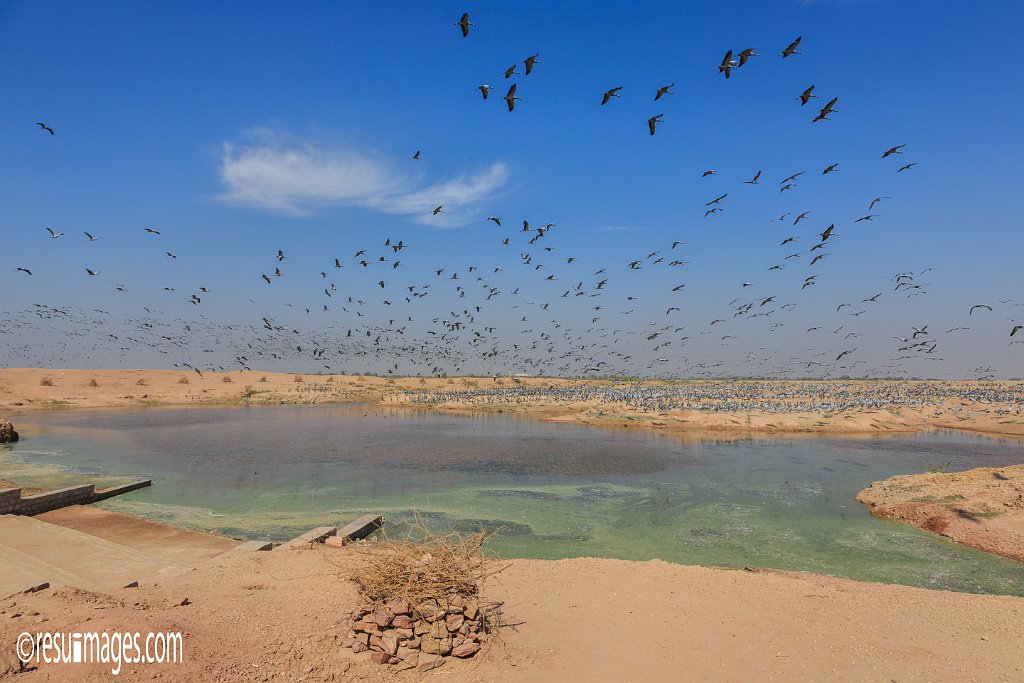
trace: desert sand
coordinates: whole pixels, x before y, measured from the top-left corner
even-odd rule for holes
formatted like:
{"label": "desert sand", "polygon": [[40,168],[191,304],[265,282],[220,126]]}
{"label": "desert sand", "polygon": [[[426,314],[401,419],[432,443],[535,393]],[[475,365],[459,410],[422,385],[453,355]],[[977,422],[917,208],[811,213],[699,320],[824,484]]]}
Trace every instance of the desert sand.
{"label": "desert sand", "polygon": [[[335,681],[347,680],[550,681],[940,681],[1020,681],[1024,675],[1024,642],[1020,637],[1024,600],[1012,597],[959,594],[793,573],[711,569],[658,562],[631,562],[588,558],[558,561],[515,560],[487,586],[489,598],[505,602],[506,627],[473,660],[452,660],[429,674],[378,666],[340,646],[347,629],[345,617],[358,602],[354,586],[342,578],[351,559],[346,550],[317,546],[309,549],[267,553],[230,552],[211,560],[193,572],[137,588],[98,593],[69,588],[53,588],[0,601],[0,643],[13,643],[20,631],[80,630],[182,631],[187,661],[179,664],[126,665],[116,680],[149,680],[158,676],[174,680]],[[17,680],[112,680],[109,670],[98,665],[44,665]],[[10,663],[10,648],[0,648],[0,673]]]}
{"label": "desert sand", "polygon": [[[187,658],[182,664],[127,665],[116,678],[129,681],[166,677],[175,680],[420,680],[429,676],[452,681],[668,681],[691,680],[740,681],[1018,681],[1024,679],[1024,598],[943,592],[774,570],[737,571],[670,564],[585,558],[559,561],[515,560],[487,585],[487,597],[504,603],[507,626],[471,661],[450,661],[431,673],[396,672],[340,646],[347,631],[346,614],[359,604],[354,585],[343,578],[352,559],[346,548],[319,546],[284,552],[220,552],[219,541],[197,543],[210,551],[193,571],[107,594],[60,586],[0,600],[0,644],[12,643],[21,631],[86,630],[183,631]],[[405,391],[448,391],[498,384],[494,378],[443,379],[300,376],[260,372],[206,373],[146,370],[15,370],[0,370],[0,411],[7,416],[45,409],[366,401],[408,406]],[[441,410],[510,410],[553,420],[673,431],[680,434],[773,432],[846,434],[948,428],[1012,435],[1024,434],[1024,420],[1018,415],[997,414],[989,404],[942,403],[915,409],[847,411],[839,414],[695,412],[691,414],[648,414],[623,406],[525,404],[477,406],[454,401],[428,407]],[[96,665],[44,665],[17,680],[111,680],[110,670]],[[116,536],[135,522],[97,527],[85,513],[52,514],[52,522]],[[1005,478],[981,479],[1019,487],[1022,475],[1018,468],[1000,468]],[[16,667],[11,647],[0,645],[0,676]],[[549,386],[570,381],[522,378],[515,386]],[[986,493],[986,504],[996,506],[1004,494]],[[951,521],[944,530],[956,539],[957,522]]]}
{"label": "desert sand", "polygon": [[962,472],[946,473],[937,472],[899,476],[876,482],[858,494],[857,499],[868,506],[873,515],[898,520],[945,536],[959,543],[1024,563],[1024,465],[996,468],[978,468]]}
{"label": "desert sand", "polygon": [[[573,403],[541,400],[507,403],[451,398],[451,394],[482,389],[529,387],[611,386],[617,383],[604,380],[576,380],[529,377],[387,378],[374,376],[308,375],[245,371],[200,374],[193,371],[30,369],[0,369],[0,415],[12,416],[22,412],[44,409],[193,405],[302,404],[359,401],[438,410],[528,413],[541,419],[608,427],[664,430],[680,434],[714,433],[716,437],[750,433],[872,434],[940,429],[952,429],[1024,437],[1024,412],[1006,412],[1007,407],[977,400],[938,397],[919,407],[900,406],[814,412],[782,410],[685,410],[645,411],[623,403],[607,404],[592,400]],[[935,389],[956,386],[968,394],[973,390],[996,390],[1024,401],[1024,387],[1018,382],[934,382]],[[919,383],[860,381],[839,381],[845,390],[867,396],[884,396]],[[834,382],[747,382],[783,396],[795,387],[808,394],[838,385]],[[444,393],[447,400],[430,403],[414,401],[418,392]],[[685,385],[731,386],[737,383],[703,381]],[[659,386],[659,382],[643,382],[642,386]]]}

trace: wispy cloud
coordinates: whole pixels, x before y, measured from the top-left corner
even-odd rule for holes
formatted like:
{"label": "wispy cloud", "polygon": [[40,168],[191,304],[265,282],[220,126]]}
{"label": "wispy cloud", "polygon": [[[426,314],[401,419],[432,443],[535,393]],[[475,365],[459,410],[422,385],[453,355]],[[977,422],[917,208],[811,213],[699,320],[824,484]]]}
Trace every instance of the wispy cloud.
{"label": "wispy cloud", "polygon": [[[220,176],[225,191],[218,198],[227,202],[302,217],[329,206],[361,206],[386,213],[408,215],[418,222],[438,226],[462,225],[470,220],[470,207],[492,197],[508,181],[509,171],[505,164],[497,162],[481,170],[434,183],[424,183],[420,176],[398,170],[394,163],[373,154],[343,147],[325,148],[303,140],[285,139],[269,131],[256,131],[252,142],[242,145],[224,144],[220,166]],[[433,208],[444,206],[442,214],[433,215]]]}

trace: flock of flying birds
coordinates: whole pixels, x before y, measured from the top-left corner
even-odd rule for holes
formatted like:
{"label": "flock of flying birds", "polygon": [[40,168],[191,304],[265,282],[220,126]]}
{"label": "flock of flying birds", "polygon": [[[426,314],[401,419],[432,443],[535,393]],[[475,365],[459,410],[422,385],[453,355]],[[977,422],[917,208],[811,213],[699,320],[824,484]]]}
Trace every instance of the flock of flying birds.
{"label": "flock of flying birds", "polygon": [[[118,316],[105,310],[35,304],[28,312],[8,313],[0,328],[0,348],[29,360],[34,344],[25,340],[45,334],[59,340],[50,357],[31,358],[38,363],[61,363],[68,355],[112,351],[125,358],[141,352],[167,354],[178,359],[172,365],[197,371],[316,362],[331,373],[379,368],[389,374],[434,374],[474,372],[524,372],[547,375],[692,377],[749,374],[752,366],[763,376],[905,376],[905,360],[940,360],[940,336],[969,331],[965,325],[933,333],[927,323],[909,327],[894,337],[893,356],[887,363],[856,370],[869,362],[855,358],[864,328],[856,326],[881,297],[926,295],[929,285],[920,279],[934,268],[892,274],[885,288],[837,304],[834,314],[843,316],[839,326],[811,325],[804,333],[826,335],[830,342],[785,359],[763,344],[763,335],[787,326],[786,315],[799,305],[800,292],[818,285],[822,266],[842,237],[834,222],[801,235],[801,223],[812,224],[811,211],[805,210],[772,218],[791,232],[778,245],[792,249],[811,236],[807,251],[793,251],[766,264],[764,276],[792,265],[806,271],[797,291],[757,291],[755,282],[743,281],[721,316],[701,324],[679,322],[685,304],[667,306],[663,320],[619,327],[607,315],[631,316],[637,309],[611,311],[619,305],[634,306],[644,291],[616,297],[614,282],[631,271],[665,269],[665,275],[679,273],[688,264],[682,239],[615,266],[604,264],[583,276],[579,272],[585,259],[561,252],[556,223],[533,224],[523,218],[521,228],[501,237],[500,248],[518,247],[520,253],[488,266],[434,267],[432,280],[418,283],[402,275],[410,243],[389,237],[374,249],[369,246],[325,260],[316,291],[306,290],[304,303],[285,306],[330,317],[303,331],[270,311],[260,311],[259,322],[225,324],[200,314],[198,320],[170,318],[147,307],[143,316]],[[763,323],[741,360],[731,363],[689,353],[687,347],[704,338],[720,349],[734,343],[739,322]],[[286,250],[277,248],[257,277],[264,287],[277,287],[286,279]],[[727,78],[759,56],[755,47],[727,52],[716,70]],[[1024,304],[1008,299],[971,306],[964,319],[1024,308]],[[701,209],[706,220],[726,210],[729,192],[708,200]],[[880,216],[872,211],[893,197],[877,195],[853,224],[872,221]],[[797,189],[805,170],[780,179],[778,195]],[[190,292],[187,301],[198,310],[211,290],[201,285]],[[1008,316],[1010,344],[1024,343],[1023,327]],[[811,121],[826,121],[837,112],[833,96]],[[600,95],[600,107],[610,104],[624,88],[616,85]],[[800,36],[779,52],[783,60],[799,55]],[[511,113],[521,99],[513,82],[504,98]],[[881,161],[904,154],[905,144],[880,150]],[[475,25],[465,13],[455,24],[466,38]],[[817,97],[812,84],[797,96],[801,108]],[[529,276],[543,299],[519,294]],[[522,61],[526,77],[541,63],[536,53]],[[510,288],[500,274],[508,267],[522,272]],[[688,286],[673,278],[668,294],[679,297]],[[673,82],[655,90],[653,102],[672,94]],[[665,115],[657,113],[646,121],[651,136]],[[141,228],[154,242],[166,238],[160,229]],[[46,227],[49,240],[70,239],[65,233]],[[508,229],[498,215],[486,218],[498,231]],[[354,272],[353,276],[339,289],[335,274]],[[83,264],[85,278],[99,278],[102,272]],[[442,302],[436,315],[427,306],[427,296]],[[897,174],[913,169],[914,162],[891,166]],[[762,185],[760,169],[743,184]],[[838,162],[819,171],[824,177],[838,171]],[[518,74],[519,61],[504,72],[507,79]],[[177,261],[176,253],[156,246],[166,259]],[[40,130],[56,138],[54,128],[38,121]],[[32,266],[22,265],[15,270],[32,278]],[[485,101],[493,86],[477,86]],[[110,281],[116,292],[126,292],[126,284]],[[83,230],[88,244],[102,238]],[[718,175],[716,169],[706,169],[700,178]],[[163,291],[177,295],[177,286],[164,286]],[[981,366],[973,371],[980,376],[992,371]],[[568,308],[574,315],[551,315]],[[512,320],[522,329],[508,329]],[[421,160],[420,149],[411,158]]]}

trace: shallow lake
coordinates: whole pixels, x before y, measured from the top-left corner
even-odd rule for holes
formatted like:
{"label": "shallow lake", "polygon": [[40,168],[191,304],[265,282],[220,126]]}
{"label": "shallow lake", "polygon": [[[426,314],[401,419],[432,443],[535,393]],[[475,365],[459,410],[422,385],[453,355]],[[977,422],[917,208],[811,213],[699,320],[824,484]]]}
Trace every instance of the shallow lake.
{"label": "shallow lake", "polygon": [[953,433],[838,439],[811,438],[685,439],[652,432],[599,429],[504,415],[456,415],[349,405],[54,412],[25,415],[15,422],[24,440],[0,451],[0,476],[28,486],[59,486],[151,478],[154,486],[102,503],[105,507],[171,523],[246,538],[284,540],[321,524],[344,524],[365,511],[387,514],[391,531],[400,534],[416,513],[424,517],[434,532],[492,530],[489,548],[506,557],[560,558],[584,556],[648,559],[726,567],[756,566],[811,571],[860,579],[963,591],[1024,595],[1024,565],[961,547],[933,534],[870,516],[853,496],[876,479],[938,467],[954,470],[1024,463],[1024,445],[1018,440],[1003,440]]}

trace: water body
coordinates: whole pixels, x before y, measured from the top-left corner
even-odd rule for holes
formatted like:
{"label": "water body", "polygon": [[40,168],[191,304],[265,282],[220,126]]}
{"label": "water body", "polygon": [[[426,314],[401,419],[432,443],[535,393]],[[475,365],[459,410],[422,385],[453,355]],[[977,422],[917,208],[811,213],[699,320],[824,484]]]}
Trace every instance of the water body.
{"label": "water body", "polygon": [[948,433],[863,439],[759,438],[731,441],[685,439],[657,433],[599,429],[503,415],[453,415],[355,405],[228,408],[169,408],[123,411],[84,411],[35,414],[17,420],[24,441],[0,452],[0,475],[26,485],[53,486],[151,477],[154,486],[104,503],[106,507],[166,522],[248,538],[284,540],[320,524],[344,524],[365,511],[385,513],[397,533],[418,513],[437,531],[491,529],[490,549],[506,557],[558,558],[593,556],[731,567],[774,567],[949,590],[1024,595],[1024,565],[968,549],[926,532],[870,516],[853,496],[874,480],[941,467],[956,470],[1024,462],[1022,442]]}

